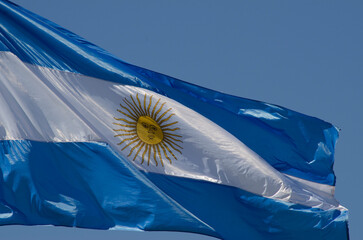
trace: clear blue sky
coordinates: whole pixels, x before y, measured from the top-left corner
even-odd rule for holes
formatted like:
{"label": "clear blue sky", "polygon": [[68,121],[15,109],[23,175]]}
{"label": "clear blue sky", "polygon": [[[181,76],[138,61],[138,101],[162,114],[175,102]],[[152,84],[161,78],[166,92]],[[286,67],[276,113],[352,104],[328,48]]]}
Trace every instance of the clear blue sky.
{"label": "clear blue sky", "polygon": [[[342,129],[336,151],[335,171],[337,176],[336,198],[351,211],[349,223],[351,239],[359,239],[363,234],[362,221],[359,216],[363,215],[362,201],[363,197],[363,158],[361,153],[363,130],[363,3],[359,0],[355,1],[275,1],[165,0],[124,0],[64,0],[60,1],[38,0],[15,0],[14,2],[72,31],[130,63],[173,76],[189,82],[231,94],[277,104],[330,122]],[[184,233],[103,231],[54,227],[1,226],[0,231],[1,239],[56,239],[146,239],[150,240],[177,239],[214,239],[209,237]]]}

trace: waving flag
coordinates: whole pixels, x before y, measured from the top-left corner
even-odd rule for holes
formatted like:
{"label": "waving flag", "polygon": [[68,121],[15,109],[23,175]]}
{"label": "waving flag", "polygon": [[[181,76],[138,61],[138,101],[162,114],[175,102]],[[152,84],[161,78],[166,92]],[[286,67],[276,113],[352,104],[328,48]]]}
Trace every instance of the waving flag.
{"label": "waving flag", "polygon": [[333,172],[334,148],[338,133],[336,128],[329,123],[279,106],[228,95],[194,85],[123,62],[74,34],[10,2],[2,0],[0,4],[0,224],[46,224],[101,229],[123,229],[153,231],[183,231],[204,234],[224,239],[348,239],[347,210],[334,199],[335,176]]}

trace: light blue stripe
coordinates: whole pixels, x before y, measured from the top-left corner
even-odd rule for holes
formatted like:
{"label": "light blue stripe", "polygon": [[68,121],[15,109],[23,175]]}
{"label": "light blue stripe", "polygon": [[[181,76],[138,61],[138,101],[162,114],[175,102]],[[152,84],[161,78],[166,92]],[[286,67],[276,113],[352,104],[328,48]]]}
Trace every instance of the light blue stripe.
{"label": "light blue stripe", "polygon": [[0,141],[0,167],[1,171],[0,188],[0,224],[23,224],[27,225],[42,224],[47,224],[88,228],[107,229],[115,227],[139,230],[158,230],[162,225],[163,230],[187,231],[196,232],[217,236],[212,229],[191,214],[155,186],[140,172],[110,149],[105,143],[46,143],[24,140],[22,141]]}
{"label": "light blue stripe", "polygon": [[74,72],[123,84],[131,85],[149,89],[174,99],[208,118],[228,131],[265,159],[271,166],[284,173],[319,183],[335,185],[335,176],[333,170],[335,141],[338,137],[338,130],[329,123],[290,110],[282,107],[228,95],[187,83],[161,74],[128,64],[114,57],[105,51],[53,23],[7,1],[0,1],[0,50],[10,51],[26,62],[59,70]]}
{"label": "light blue stripe", "polygon": [[269,199],[255,195],[234,187],[196,180],[150,173],[141,173],[128,160],[124,159],[110,148],[107,144],[94,142],[82,143],[49,143],[24,140],[12,141],[0,141],[0,224],[47,224],[104,229],[115,227],[152,231],[157,230],[194,232],[229,239],[347,239],[347,213],[336,210],[325,211]]}

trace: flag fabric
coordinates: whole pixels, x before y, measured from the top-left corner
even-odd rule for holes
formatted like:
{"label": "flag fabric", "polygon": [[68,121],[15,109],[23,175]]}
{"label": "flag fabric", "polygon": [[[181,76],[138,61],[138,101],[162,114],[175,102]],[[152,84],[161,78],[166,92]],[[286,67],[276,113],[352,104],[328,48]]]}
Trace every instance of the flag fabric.
{"label": "flag fabric", "polygon": [[6,0],[0,0],[0,224],[55,225],[99,229],[116,229],[154,231],[181,231],[199,233],[223,239],[348,239],[347,210],[334,199],[335,176],[333,171],[334,149],[339,132],[332,124],[279,106],[224,94],[126,63],[65,29]]}

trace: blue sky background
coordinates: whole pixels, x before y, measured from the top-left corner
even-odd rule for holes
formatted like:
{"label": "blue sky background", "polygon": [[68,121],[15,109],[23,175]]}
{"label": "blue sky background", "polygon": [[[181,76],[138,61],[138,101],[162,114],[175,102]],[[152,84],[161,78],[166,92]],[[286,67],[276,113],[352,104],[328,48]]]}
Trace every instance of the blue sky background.
{"label": "blue sky background", "polygon": [[[64,0],[60,1],[38,0],[14,0],[14,2],[70,30],[128,62],[196,84],[227,93],[280,105],[330,122],[342,129],[336,150],[335,170],[337,177],[336,198],[350,210],[349,221],[351,239],[359,239],[363,234],[362,224],[363,174],[362,140],[363,128],[363,2],[359,0],[355,1],[276,1],[164,0],[121,0]],[[0,231],[1,239],[86,239],[90,240],[95,239],[214,239],[206,236],[185,233],[105,231],[41,226],[28,227],[18,226],[1,226]]]}

